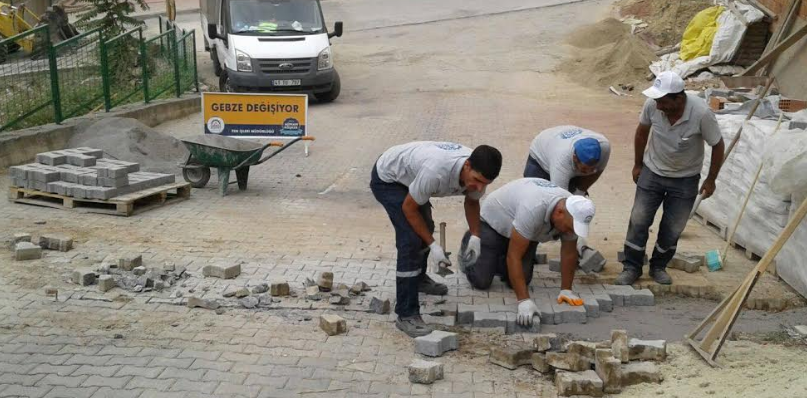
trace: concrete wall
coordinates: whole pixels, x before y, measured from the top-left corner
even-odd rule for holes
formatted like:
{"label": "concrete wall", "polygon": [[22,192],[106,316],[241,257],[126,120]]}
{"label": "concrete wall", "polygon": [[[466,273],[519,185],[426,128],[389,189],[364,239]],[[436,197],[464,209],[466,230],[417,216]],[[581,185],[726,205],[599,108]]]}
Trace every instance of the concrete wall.
{"label": "concrete wall", "polygon": [[[803,38],[786,51],[779,57],[772,71],[772,75],[776,77],[781,89],[782,94],[788,97],[799,99],[807,99],[807,38]],[[769,9],[778,16],[777,20],[773,23],[772,29],[778,28],[782,23],[785,17],[790,4],[791,0],[760,0],[760,3]],[[802,0],[799,11],[798,18],[791,28],[789,33],[793,33],[799,28],[807,24],[807,0]]]}
{"label": "concrete wall", "polygon": [[170,120],[181,118],[201,111],[201,100],[199,95],[193,95],[180,98],[153,102],[145,105],[141,104],[135,104],[121,107],[112,112],[106,113],[99,113],[87,116],[69,119],[60,125],[51,124],[20,130],[0,133],[0,169],[32,161],[37,153],[65,148],[70,139],[77,133],[82,131],[98,120],[107,117],[124,117],[133,118],[151,127],[155,126]]}

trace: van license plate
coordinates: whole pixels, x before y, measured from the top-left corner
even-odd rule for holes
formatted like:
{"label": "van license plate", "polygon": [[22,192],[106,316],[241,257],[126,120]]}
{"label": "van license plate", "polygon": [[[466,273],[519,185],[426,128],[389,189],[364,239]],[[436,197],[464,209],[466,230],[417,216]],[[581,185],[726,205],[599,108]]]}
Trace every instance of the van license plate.
{"label": "van license plate", "polygon": [[300,86],[301,84],[301,80],[299,79],[291,79],[287,80],[273,80],[273,85],[276,86]]}

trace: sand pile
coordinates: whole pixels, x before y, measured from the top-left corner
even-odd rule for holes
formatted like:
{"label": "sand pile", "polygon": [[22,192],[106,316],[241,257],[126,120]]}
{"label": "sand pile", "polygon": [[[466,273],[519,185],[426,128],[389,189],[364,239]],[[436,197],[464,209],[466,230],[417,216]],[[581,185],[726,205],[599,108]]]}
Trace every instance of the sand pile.
{"label": "sand pile", "polygon": [[186,160],[188,153],[183,144],[177,139],[154,130],[135,119],[110,117],[100,120],[87,127],[84,131],[77,134],[70,140],[68,147],[89,147],[103,149],[106,157],[139,163],[142,171],[177,174],[180,170],[176,165]]}
{"label": "sand pile", "polygon": [[634,16],[650,25],[641,32],[642,36],[649,41],[661,47],[678,44],[681,40],[684,30],[694,16],[699,12],[714,5],[712,0],[679,0],[675,1],[663,0],[624,0],[619,3],[620,15],[625,16]]}
{"label": "sand pile", "polygon": [[576,47],[572,53],[571,59],[564,65],[564,70],[572,76],[575,81],[588,85],[605,87],[623,84],[631,84],[638,88],[647,85],[645,78],[649,72],[648,66],[657,58],[645,42],[630,33],[630,27],[612,18],[582,28],[569,37],[568,43]]}

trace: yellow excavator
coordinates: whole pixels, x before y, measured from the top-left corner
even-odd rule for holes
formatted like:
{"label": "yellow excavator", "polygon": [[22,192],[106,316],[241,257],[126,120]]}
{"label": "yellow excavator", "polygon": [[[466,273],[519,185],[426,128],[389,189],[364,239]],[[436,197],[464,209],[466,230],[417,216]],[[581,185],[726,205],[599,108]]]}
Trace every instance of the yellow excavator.
{"label": "yellow excavator", "polygon": [[[0,41],[24,32],[43,24],[50,24],[50,41],[57,42],[74,36],[79,33],[68,21],[68,17],[63,7],[56,5],[49,7],[43,14],[38,16],[23,4],[18,6],[0,1]],[[34,54],[37,47],[39,38],[35,35],[30,35],[0,47],[0,63],[4,62],[7,54],[21,49],[27,54]]]}

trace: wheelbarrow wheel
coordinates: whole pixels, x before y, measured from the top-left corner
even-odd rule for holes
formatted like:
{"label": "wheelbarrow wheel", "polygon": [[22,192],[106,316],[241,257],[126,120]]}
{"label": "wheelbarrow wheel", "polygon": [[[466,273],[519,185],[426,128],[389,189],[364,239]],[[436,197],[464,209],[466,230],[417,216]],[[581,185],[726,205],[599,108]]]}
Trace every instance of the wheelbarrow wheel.
{"label": "wheelbarrow wheel", "polygon": [[190,183],[193,188],[201,188],[205,187],[209,180],[211,175],[210,167],[206,167],[198,166],[200,167],[183,168],[183,176],[184,180]]}

